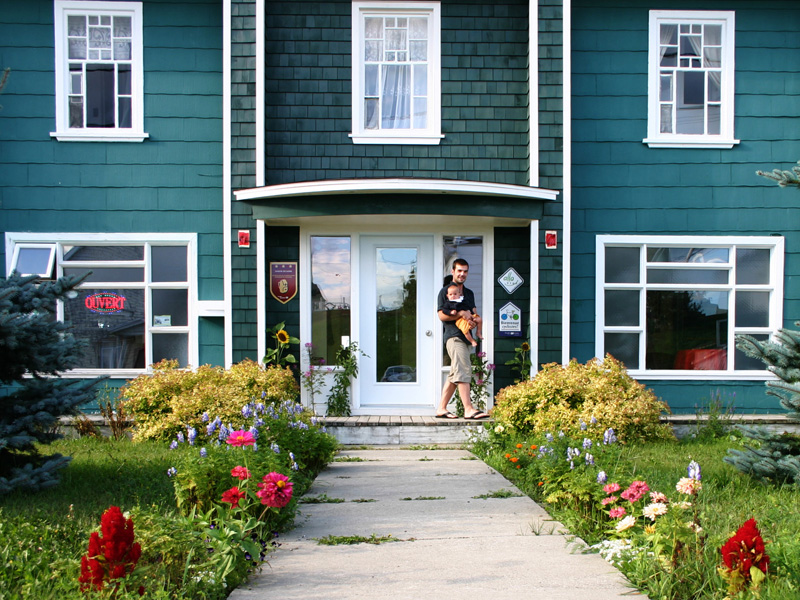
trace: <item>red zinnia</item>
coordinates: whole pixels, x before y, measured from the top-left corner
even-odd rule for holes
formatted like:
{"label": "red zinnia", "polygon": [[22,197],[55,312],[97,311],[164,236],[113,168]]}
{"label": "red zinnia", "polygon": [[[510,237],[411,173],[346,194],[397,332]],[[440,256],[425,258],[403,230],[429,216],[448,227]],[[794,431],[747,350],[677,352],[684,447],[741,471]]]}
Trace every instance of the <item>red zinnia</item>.
{"label": "red zinnia", "polygon": [[248,469],[244,467],[240,466],[235,466],[231,471],[232,476],[241,480],[245,480],[249,479],[251,475]]}
{"label": "red zinnia", "polygon": [[233,487],[223,493],[221,498],[223,502],[230,503],[232,507],[238,507],[240,500],[246,496],[245,492],[237,487]]}
{"label": "red zinnia", "polygon": [[721,551],[723,560],[728,570],[740,572],[746,582],[751,580],[750,570],[753,565],[766,574],[770,558],[765,552],[765,544],[756,523],[755,519],[751,518],[722,546]]}
{"label": "red zinnia", "polygon": [[242,446],[249,446],[255,444],[255,438],[251,432],[243,430],[238,430],[230,433],[226,441],[229,445],[241,447]]}
{"label": "red zinnia", "polygon": [[255,493],[261,499],[261,503],[270,507],[277,508],[282,508],[288,504],[292,497],[292,489],[293,485],[286,476],[276,472],[271,472],[264,476],[262,483],[258,483],[259,491]]}

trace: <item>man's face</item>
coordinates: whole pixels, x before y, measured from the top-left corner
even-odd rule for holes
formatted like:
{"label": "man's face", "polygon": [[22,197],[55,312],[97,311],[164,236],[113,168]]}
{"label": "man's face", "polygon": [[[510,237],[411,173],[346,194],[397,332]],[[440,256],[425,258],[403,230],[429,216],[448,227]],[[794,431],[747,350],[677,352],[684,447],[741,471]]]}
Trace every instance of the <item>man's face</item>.
{"label": "man's face", "polygon": [[463,284],[467,278],[469,267],[459,264],[453,265],[452,271],[453,281],[458,284]]}

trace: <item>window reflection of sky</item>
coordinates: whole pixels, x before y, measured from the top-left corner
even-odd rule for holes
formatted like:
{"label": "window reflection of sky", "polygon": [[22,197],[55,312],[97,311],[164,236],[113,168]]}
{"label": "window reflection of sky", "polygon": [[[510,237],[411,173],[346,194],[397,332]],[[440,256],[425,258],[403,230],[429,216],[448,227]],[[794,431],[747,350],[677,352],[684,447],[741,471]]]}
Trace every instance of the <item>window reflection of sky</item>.
{"label": "window reflection of sky", "polygon": [[401,306],[405,298],[405,292],[404,285],[415,276],[417,257],[417,248],[376,248],[376,272],[377,302],[379,310],[392,310]]}
{"label": "window reflection of sky", "polygon": [[311,238],[312,270],[312,283],[316,285],[325,302],[350,306],[351,300],[350,271],[350,237],[320,237],[316,236]]}

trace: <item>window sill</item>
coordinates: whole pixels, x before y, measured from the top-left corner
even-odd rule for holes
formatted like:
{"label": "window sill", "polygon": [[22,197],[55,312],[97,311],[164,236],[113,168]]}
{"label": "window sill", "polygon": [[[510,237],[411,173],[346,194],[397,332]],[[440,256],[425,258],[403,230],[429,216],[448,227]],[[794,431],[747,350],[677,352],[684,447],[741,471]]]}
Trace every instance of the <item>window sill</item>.
{"label": "window sill", "polygon": [[435,135],[409,135],[405,136],[378,134],[380,135],[349,134],[354,144],[387,144],[410,145],[438,145],[445,136],[443,134]]}
{"label": "window sill", "polygon": [[59,141],[66,142],[141,142],[149,137],[148,133],[130,131],[124,132],[120,130],[94,131],[88,131],[80,130],[78,131],[61,131],[51,132],[50,136],[55,138]]}
{"label": "window sill", "polygon": [[732,380],[753,381],[762,381],[775,380],[778,378],[773,374],[766,371],[721,371],[703,370],[681,371],[670,370],[668,371],[654,371],[634,370],[632,369],[628,371],[630,376],[637,380],[644,381],[646,380],[651,381],[657,380],[668,381],[728,381]]}
{"label": "window sill", "polygon": [[674,138],[645,138],[642,142],[652,148],[696,148],[719,149],[729,149],[740,143],[740,140],[732,139],[711,138],[691,139],[695,136],[677,136]]}

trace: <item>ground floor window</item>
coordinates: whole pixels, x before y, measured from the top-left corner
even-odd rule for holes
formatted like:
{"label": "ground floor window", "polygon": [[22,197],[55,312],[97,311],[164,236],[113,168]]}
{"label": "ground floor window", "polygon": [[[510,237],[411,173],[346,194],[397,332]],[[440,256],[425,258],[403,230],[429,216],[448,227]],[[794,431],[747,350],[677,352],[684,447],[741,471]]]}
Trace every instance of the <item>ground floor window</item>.
{"label": "ground floor window", "polygon": [[746,334],[765,340],[782,325],[783,237],[597,236],[597,356],[611,354],[632,370],[654,372],[718,371],[722,372],[763,370],[763,363],[747,357],[735,348],[735,335]]}
{"label": "ground floor window", "polygon": [[190,364],[192,338],[196,328],[190,316],[194,288],[189,265],[193,250],[193,239],[184,235],[131,236],[127,234],[123,236],[76,235],[72,236],[41,234],[41,241],[32,238],[30,233],[19,236],[7,234],[7,247],[12,246],[11,259],[8,270],[50,278],[65,275],[86,276],[76,296],[65,300],[57,310],[58,318],[72,324],[73,335],[88,342],[77,369],[84,370],[143,370],[149,365],[164,359],[176,359],[182,368]]}
{"label": "ground floor window", "polygon": [[351,241],[349,236],[310,236],[311,260],[311,275],[312,331],[311,340],[314,347],[314,356],[325,360],[325,364],[333,364],[339,346],[349,344],[351,311]]}

